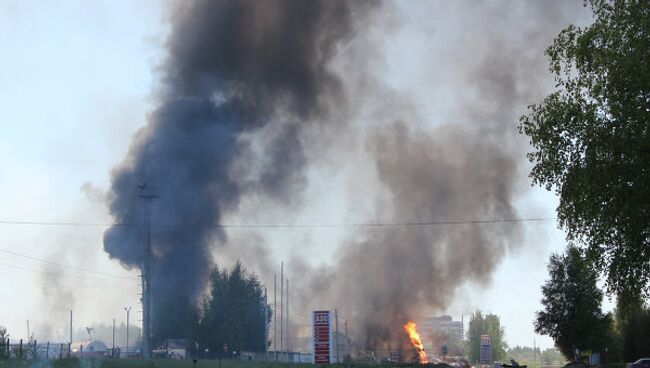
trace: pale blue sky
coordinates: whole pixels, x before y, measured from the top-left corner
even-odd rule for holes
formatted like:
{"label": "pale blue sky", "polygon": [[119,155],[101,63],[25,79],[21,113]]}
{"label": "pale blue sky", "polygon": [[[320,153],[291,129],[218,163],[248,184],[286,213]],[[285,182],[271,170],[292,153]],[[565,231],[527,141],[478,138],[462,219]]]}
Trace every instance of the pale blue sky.
{"label": "pale blue sky", "polygon": [[[99,188],[107,188],[110,170],[124,156],[132,135],[146,120],[146,114],[152,108],[157,64],[164,58],[163,43],[168,29],[163,1],[40,1],[0,0],[0,166],[3,170],[0,182],[0,220],[72,221],[106,223],[110,221],[103,204],[88,198],[80,188],[87,181]],[[137,309],[137,280],[125,280],[56,267],[43,274],[41,262],[0,253],[0,302],[3,311],[0,321],[16,337],[26,337],[25,320],[30,319],[33,331],[56,338],[66,336],[67,309],[74,308],[78,326],[110,322],[111,318],[123,319],[123,306],[130,305]],[[457,318],[478,308],[501,315],[509,345],[532,345],[534,338],[542,348],[553,345],[550,339],[534,335],[532,325],[535,310],[539,309],[540,285],[546,277],[546,263],[549,253],[563,249],[563,236],[551,222],[527,225],[527,244],[513,254],[507,255],[494,274],[490,286],[479,290],[470,286],[462,290],[447,312]],[[446,45],[455,39],[453,19],[449,20],[446,11],[458,11],[441,5],[438,13],[431,4],[417,3],[413,9],[402,9],[416,24],[402,29],[386,45],[388,70],[385,81],[397,88],[408,87],[416,98],[430,98],[438,104],[421,104],[424,115],[440,117],[463,91],[453,89],[454,77],[443,73],[422,76],[421,61],[432,56],[427,49],[434,44],[441,50],[440,63],[454,63],[444,52]],[[101,249],[101,228],[84,228],[0,225],[0,248],[54,261],[123,276],[137,276],[108,259]],[[556,201],[555,197],[538,189],[531,189],[517,205],[523,217],[552,217]],[[306,204],[316,206],[334,220],[345,209],[324,201],[308,200]],[[280,260],[292,250],[280,247],[283,237],[271,233],[273,260]],[[326,239],[320,246],[331,255],[335,247],[327,247],[326,241],[335,241],[346,235],[317,234],[306,239]],[[395,69],[390,67],[393,57],[408,60]],[[418,81],[436,77],[441,87]],[[68,298],[58,298],[57,287],[68,290]],[[437,25],[442,32],[429,31],[427,21]],[[52,276],[64,272],[66,277]]]}
{"label": "pale blue sky", "polygon": [[[0,219],[32,219],[62,221],[109,222],[102,204],[90,202],[80,189],[86,180],[105,188],[110,168],[124,155],[132,133],[144,123],[153,81],[153,70],[160,59],[161,45],[165,30],[161,4],[153,1],[53,1],[33,2],[2,0],[0,4],[0,123],[0,167],[4,168],[0,184]],[[63,268],[42,273],[42,262],[2,253],[1,303],[3,307],[1,324],[6,325],[14,337],[26,337],[26,319],[31,319],[32,331],[45,334],[43,324],[50,322],[53,326],[50,332],[54,338],[60,337],[66,310],[73,306],[80,327],[94,321],[108,323],[112,317],[122,317],[121,310],[124,305],[137,305],[137,283]],[[0,248],[68,264],[128,276],[135,276],[109,260],[101,250],[101,229],[93,228],[28,227],[0,225]],[[52,291],[58,284],[67,289],[74,285],[74,297],[64,300]],[[66,277],[52,276],[64,272]]]}

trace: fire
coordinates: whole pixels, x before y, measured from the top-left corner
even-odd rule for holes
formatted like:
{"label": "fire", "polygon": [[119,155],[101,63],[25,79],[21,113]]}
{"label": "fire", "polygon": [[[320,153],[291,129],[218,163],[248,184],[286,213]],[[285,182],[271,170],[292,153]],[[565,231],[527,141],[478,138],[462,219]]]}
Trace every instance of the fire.
{"label": "fire", "polygon": [[407,333],[408,334],[412,344],[415,348],[417,352],[420,363],[428,363],[428,358],[423,345],[420,335],[417,330],[417,326],[415,322],[409,320],[404,326],[404,328]]}

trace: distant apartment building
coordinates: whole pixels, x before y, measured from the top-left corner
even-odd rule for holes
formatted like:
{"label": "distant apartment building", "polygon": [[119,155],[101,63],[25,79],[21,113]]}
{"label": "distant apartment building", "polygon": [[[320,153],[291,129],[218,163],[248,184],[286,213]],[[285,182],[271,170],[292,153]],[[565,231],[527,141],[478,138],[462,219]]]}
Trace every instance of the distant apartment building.
{"label": "distant apartment building", "polygon": [[447,355],[454,356],[462,355],[464,346],[463,345],[464,327],[462,321],[454,321],[450,315],[444,315],[429,319],[429,325],[427,330],[430,331],[430,337],[432,342],[434,355],[438,356],[442,355],[442,347],[447,346]]}
{"label": "distant apartment building", "polygon": [[448,351],[448,355],[462,355],[464,349],[463,342],[464,330],[462,321],[455,321],[449,316],[442,316],[438,317],[434,317],[432,321],[433,332],[439,337],[438,345],[442,346],[446,344]]}

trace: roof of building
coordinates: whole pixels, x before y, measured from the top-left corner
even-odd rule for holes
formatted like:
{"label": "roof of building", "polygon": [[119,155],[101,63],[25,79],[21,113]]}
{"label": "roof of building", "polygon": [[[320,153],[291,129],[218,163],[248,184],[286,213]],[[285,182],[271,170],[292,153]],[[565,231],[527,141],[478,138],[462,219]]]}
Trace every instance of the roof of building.
{"label": "roof of building", "polygon": [[90,340],[86,340],[78,342],[71,343],[71,349],[73,352],[80,351],[82,348],[84,352],[105,352],[108,350],[105,344],[99,340],[92,339]]}

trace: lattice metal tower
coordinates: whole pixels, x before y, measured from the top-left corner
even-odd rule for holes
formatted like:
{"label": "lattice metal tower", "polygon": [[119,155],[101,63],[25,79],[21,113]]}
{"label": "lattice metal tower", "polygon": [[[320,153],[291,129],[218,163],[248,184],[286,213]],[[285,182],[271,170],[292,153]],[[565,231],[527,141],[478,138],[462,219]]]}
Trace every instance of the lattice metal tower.
{"label": "lattice metal tower", "polygon": [[138,195],[144,202],[144,212],[143,231],[144,235],[143,244],[143,253],[141,270],[142,304],[142,354],[145,359],[149,359],[151,354],[151,321],[150,317],[151,311],[151,278],[150,274],[151,264],[151,201],[159,197],[149,191],[145,182],[138,185],[139,191]]}

